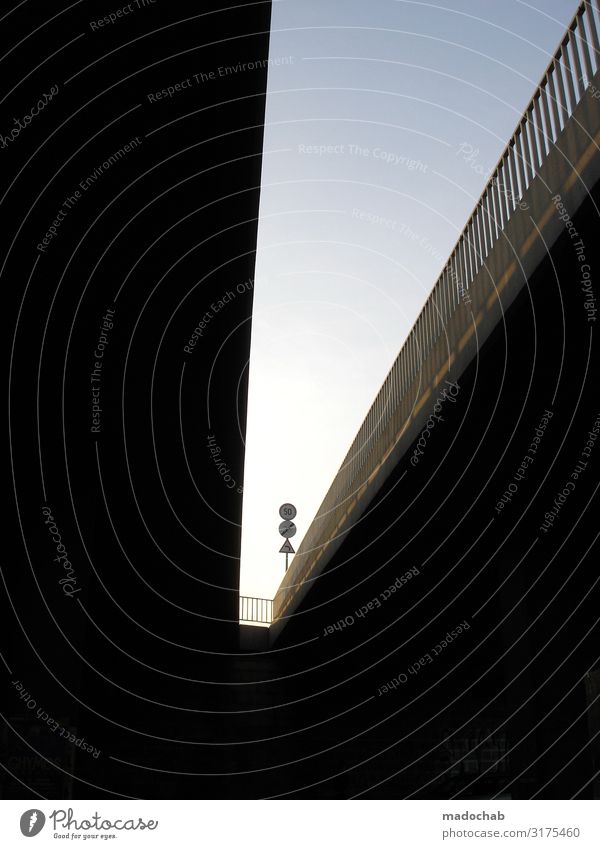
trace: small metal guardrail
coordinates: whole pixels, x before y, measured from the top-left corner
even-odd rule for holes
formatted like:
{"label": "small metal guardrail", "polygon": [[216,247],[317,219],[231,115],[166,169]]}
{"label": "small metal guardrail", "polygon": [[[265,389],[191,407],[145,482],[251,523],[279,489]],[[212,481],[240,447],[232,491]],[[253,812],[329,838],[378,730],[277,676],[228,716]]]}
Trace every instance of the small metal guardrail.
{"label": "small metal guardrail", "polygon": [[253,597],[240,596],[239,601],[239,616],[240,622],[245,622],[265,624],[271,624],[273,620],[273,601],[269,599]]}

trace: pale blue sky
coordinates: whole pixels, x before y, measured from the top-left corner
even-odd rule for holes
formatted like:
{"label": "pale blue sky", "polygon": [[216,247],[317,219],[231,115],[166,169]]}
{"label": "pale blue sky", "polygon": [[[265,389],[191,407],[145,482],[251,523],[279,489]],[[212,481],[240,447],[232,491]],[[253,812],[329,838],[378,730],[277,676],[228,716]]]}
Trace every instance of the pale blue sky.
{"label": "pale blue sky", "polygon": [[280,503],[290,500],[298,507],[296,549],[312,520],[365,415],[487,181],[485,174],[495,165],[579,4],[574,0],[500,0],[447,0],[425,3],[402,0],[274,0],[270,52],[272,60],[291,57],[287,64],[270,63],[253,318],[242,543],[241,594],[272,598],[284,573],[278,511]]}

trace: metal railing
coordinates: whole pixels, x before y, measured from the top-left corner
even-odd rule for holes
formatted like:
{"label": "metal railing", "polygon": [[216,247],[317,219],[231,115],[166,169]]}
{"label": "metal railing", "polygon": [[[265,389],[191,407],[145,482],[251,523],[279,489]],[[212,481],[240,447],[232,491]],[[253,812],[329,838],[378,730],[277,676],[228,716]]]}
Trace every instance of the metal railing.
{"label": "metal railing", "polygon": [[406,414],[403,404],[412,383],[445,327],[454,316],[463,296],[468,290],[547,157],[600,66],[600,15],[596,3],[582,2],[561,43],[505,149],[434,287],[363,422],[286,575],[286,592],[279,590],[275,598],[275,617],[279,619],[292,600],[291,586],[301,584],[312,570],[328,542],[334,539],[355,501],[347,503],[375,471],[394,444],[398,434],[397,422]]}
{"label": "metal railing", "polygon": [[271,624],[273,620],[273,601],[270,599],[242,596],[239,597],[239,619],[243,622],[254,622],[264,624]]}

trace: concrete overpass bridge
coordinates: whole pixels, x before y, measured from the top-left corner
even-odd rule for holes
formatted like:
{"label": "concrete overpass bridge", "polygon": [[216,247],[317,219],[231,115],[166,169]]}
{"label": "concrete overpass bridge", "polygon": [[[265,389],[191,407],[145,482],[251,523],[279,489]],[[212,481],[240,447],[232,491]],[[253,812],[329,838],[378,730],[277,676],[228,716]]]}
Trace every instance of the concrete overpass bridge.
{"label": "concrete overpass bridge", "polygon": [[[505,322],[507,312],[569,224],[569,220],[590,197],[600,172],[600,128],[597,18],[590,4],[582,4],[498,163],[397,358],[369,410],[323,502],[279,588],[274,601],[274,636],[278,634],[368,507],[397,464],[405,460],[414,467],[421,461],[418,448],[412,458],[413,445],[432,415],[437,429],[441,429],[435,418],[435,403],[444,403],[444,389],[466,372],[496,328]],[[583,293],[581,333],[593,329],[598,313],[595,298]],[[581,263],[582,286],[593,280],[589,261]],[[578,282],[570,278],[564,285],[576,286]]]}
{"label": "concrete overpass bridge", "polygon": [[[592,796],[599,763],[593,712],[598,689],[598,607],[596,530],[591,511],[597,503],[598,459],[593,453],[599,426],[597,300],[600,109],[599,9],[589,3],[581,4],[344,459],[275,596],[268,640],[279,674],[274,714],[286,745],[263,747],[260,758],[279,779],[268,786],[275,795],[450,796]],[[276,767],[284,751],[288,768]]]}

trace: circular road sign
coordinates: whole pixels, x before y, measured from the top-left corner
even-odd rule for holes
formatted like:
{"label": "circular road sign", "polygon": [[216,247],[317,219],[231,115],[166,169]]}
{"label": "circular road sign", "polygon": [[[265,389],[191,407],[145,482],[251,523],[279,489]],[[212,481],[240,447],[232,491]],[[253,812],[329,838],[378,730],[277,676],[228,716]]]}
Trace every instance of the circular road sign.
{"label": "circular road sign", "polygon": [[283,503],[279,509],[279,514],[282,519],[287,520],[293,520],[296,516],[297,512],[296,508],[293,504],[289,503]]}
{"label": "circular road sign", "polygon": [[288,538],[293,537],[296,533],[297,528],[295,524],[291,521],[283,521],[279,526],[279,532],[283,537]]}

